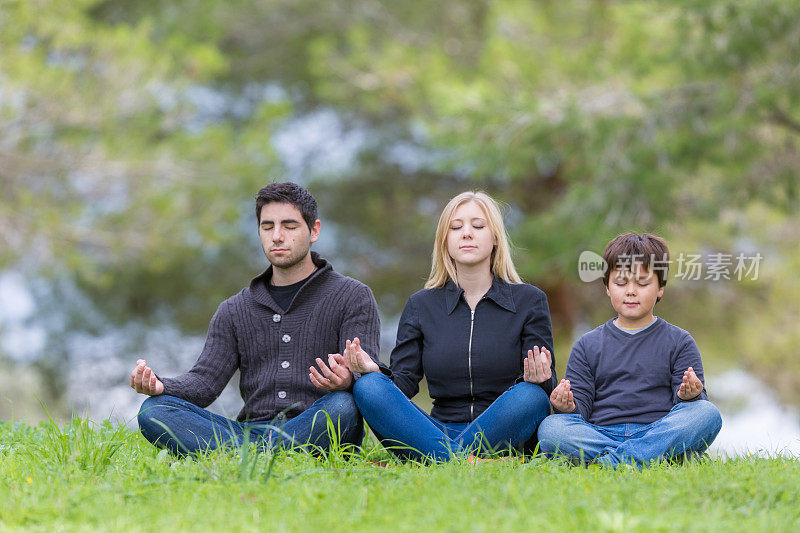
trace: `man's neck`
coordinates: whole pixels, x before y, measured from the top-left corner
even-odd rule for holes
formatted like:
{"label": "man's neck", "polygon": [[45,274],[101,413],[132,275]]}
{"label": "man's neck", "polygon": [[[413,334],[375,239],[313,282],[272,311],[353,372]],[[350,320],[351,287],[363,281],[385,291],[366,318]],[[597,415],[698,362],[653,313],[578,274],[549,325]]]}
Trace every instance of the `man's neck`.
{"label": "man's neck", "polygon": [[273,272],[270,284],[276,286],[285,286],[297,283],[309,277],[317,268],[313,262],[309,253],[305,258],[293,266],[286,268],[280,268],[273,266]]}

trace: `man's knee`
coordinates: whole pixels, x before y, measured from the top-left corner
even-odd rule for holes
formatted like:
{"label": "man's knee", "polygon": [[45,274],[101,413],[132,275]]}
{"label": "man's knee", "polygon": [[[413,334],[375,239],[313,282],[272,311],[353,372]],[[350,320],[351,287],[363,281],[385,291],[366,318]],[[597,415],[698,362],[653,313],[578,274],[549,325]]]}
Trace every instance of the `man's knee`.
{"label": "man's knee", "polygon": [[144,401],[137,416],[137,420],[140,430],[147,439],[152,441],[167,432],[162,425],[165,418],[165,409],[175,409],[178,399],[169,395],[148,396]]}
{"label": "man's knee", "polygon": [[[363,419],[351,393],[344,391],[334,391],[323,396],[321,404],[318,404],[319,410],[315,413],[311,423],[311,438],[314,444],[321,445],[322,441],[327,439],[326,435],[331,431],[325,431],[325,427],[338,434],[342,443],[355,444],[360,445],[363,438],[364,430]],[[316,440],[312,435],[317,435]]]}
{"label": "man's knee", "polygon": [[339,420],[356,420],[361,416],[353,396],[350,392],[342,391],[335,391],[329,393],[324,396],[324,404],[321,409],[334,421]]}

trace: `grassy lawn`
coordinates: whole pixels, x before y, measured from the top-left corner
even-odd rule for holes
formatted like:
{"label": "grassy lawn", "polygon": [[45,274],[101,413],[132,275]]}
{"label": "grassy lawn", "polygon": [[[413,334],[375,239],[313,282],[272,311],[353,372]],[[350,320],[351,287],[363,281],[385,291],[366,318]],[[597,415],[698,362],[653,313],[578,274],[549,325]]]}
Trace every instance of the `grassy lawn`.
{"label": "grassy lawn", "polygon": [[0,531],[120,530],[131,531],[213,530],[292,531],[299,530],[500,531],[800,531],[800,467],[797,460],[748,457],[725,462],[707,459],[678,466],[665,464],[644,471],[570,467],[561,462],[536,458],[525,461],[501,461],[471,465],[461,461],[435,466],[406,464],[379,467],[368,460],[389,459],[388,453],[370,439],[356,457],[339,450],[322,459],[300,453],[254,454],[246,452],[213,453],[198,459],[173,460],[149,445],[141,436],[123,427],[77,419],[65,426],[0,423]]}

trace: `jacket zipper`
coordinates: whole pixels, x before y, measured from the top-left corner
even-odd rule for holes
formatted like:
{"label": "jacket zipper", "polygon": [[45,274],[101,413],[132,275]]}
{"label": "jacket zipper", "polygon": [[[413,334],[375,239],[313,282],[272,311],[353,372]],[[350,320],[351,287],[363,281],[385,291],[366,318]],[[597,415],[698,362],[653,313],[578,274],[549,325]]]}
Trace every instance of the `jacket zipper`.
{"label": "jacket zipper", "polygon": [[470,408],[470,420],[474,420],[474,406],[473,383],[472,374],[471,355],[471,351],[473,334],[474,322],[475,310],[471,308],[471,318],[470,331],[468,351],[468,369],[469,373],[470,395],[471,399]]}

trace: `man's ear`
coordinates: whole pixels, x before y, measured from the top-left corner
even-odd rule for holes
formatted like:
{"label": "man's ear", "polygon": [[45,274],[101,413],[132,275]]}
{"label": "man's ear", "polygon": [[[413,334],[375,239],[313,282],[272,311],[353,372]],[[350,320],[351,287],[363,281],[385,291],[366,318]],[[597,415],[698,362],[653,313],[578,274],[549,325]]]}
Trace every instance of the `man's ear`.
{"label": "man's ear", "polygon": [[310,229],[310,242],[316,242],[319,237],[321,229],[321,220],[317,219],[314,223]]}

